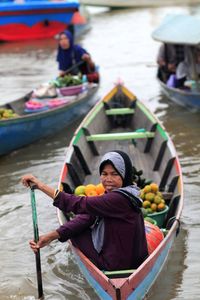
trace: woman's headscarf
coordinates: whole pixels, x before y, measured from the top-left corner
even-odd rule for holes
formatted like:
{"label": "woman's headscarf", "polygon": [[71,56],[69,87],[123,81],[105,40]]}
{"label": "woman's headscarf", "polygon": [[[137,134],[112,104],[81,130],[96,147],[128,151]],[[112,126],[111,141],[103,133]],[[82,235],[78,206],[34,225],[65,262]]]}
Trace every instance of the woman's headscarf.
{"label": "woman's headscarf", "polygon": [[70,31],[66,30],[62,32],[58,35],[61,36],[63,33],[68,38],[69,42],[70,45],[68,49],[62,49],[62,48],[59,44],[58,47],[57,60],[59,64],[59,70],[61,70],[65,71],[70,68],[73,64],[78,62],[80,61],[83,54],[87,52],[84,49],[78,45],[74,45],[74,42],[73,37]]}
{"label": "woman's headscarf", "polygon": [[102,158],[99,169],[100,173],[100,175],[102,171],[104,166],[109,163],[110,163],[121,177],[123,181],[123,187],[128,186],[133,184],[133,172],[132,165],[131,161],[129,157],[125,152],[121,151],[112,151],[107,153],[102,157]]}
{"label": "woman's headscarf", "polygon": [[59,63],[59,69],[64,71],[71,67],[71,66],[73,62],[73,48],[74,44],[73,41],[73,37],[71,33],[67,30],[65,30],[59,34],[59,38],[63,33],[68,38],[69,42],[70,45],[68,49],[62,49],[62,48],[59,44],[58,47],[57,60]]}

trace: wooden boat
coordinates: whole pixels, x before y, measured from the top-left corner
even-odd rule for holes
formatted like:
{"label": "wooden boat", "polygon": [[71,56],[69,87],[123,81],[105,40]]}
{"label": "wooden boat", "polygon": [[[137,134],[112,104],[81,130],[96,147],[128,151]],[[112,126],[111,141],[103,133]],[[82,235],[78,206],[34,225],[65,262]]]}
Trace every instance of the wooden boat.
{"label": "wooden boat", "polygon": [[175,2],[171,0],[166,0],[162,1],[158,0],[143,0],[139,1],[135,0],[80,0],[80,3],[83,4],[91,6],[99,6],[108,7],[113,9],[122,8],[141,7],[155,7],[177,5],[181,5],[181,6],[185,4],[197,4],[198,2],[198,0],[183,1],[184,0],[176,0],[176,2]]}
{"label": "wooden boat", "polygon": [[[165,130],[156,118],[145,106],[140,100],[123,85],[119,83],[101,100],[97,103],[81,123],[74,135],[67,149],[65,161],[61,173],[59,183],[59,188],[69,192],[69,188],[73,190],[77,185],[92,183],[97,184],[99,181],[98,166],[101,158],[107,151],[115,149],[125,151],[129,154],[136,168],[143,171],[145,177],[150,179],[159,184],[159,189],[169,196],[167,201],[169,209],[164,221],[163,227],[166,233],[165,237],[156,249],[144,262],[138,269],[106,272],[99,269],[78,249],[71,245],[80,268],[88,282],[95,290],[100,299],[129,300],[143,299],[148,293],[160,272],[165,264],[179,229],[180,218],[183,205],[183,184],[180,164],[173,144]],[[60,224],[66,223],[66,218],[62,211],[58,210],[58,217]]]}
{"label": "wooden boat", "polygon": [[159,26],[152,34],[153,39],[154,39],[165,44],[176,45],[180,45],[184,46],[190,65],[193,66],[193,77],[191,81],[186,81],[184,88],[177,88],[169,84],[160,76],[160,72],[158,72],[157,78],[160,84],[162,92],[170,99],[180,105],[188,107],[195,109],[200,109],[200,82],[197,73],[195,69],[194,56],[194,49],[199,46],[200,42],[200,21],[198,17],[186,15],[168,15]]}
{"label": "wooden boat", "polygon": [[[54,134],[68,124],[87,112],[95,102],[94,94],[97,90],[99,85],[94,83],[90,83],[83,89],[79,85],[76,95],[66,96],[59,96],[55,98],[46,98],[41,100],[34,97],[34,93],[32,92],[19,99],[0,106],[0,156],[7,154],[12,151],[34,142],[46,136]],[[8,115],[4,119],[4,114],[1,115],[1,111]]]}
{"label": "wooden boat", "polygon": [[37,0],[39,1],[25,0],[11,1],[7,0],[0,3],[0,41],[14,41],[36,39],[40,39],[49,38],[54,36],[60,32],[66,29],[66,27],[70,25],[74,13],[78,11],[79,7],[79,2],[75,0],[71,1],[59,1]]}

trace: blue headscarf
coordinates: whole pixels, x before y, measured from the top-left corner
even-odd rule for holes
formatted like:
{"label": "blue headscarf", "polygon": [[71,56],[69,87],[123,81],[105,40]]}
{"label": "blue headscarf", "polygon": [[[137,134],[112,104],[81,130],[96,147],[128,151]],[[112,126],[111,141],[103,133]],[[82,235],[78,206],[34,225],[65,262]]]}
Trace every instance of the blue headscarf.
{"label": "blue headscarf", "polygon": [[81,61],[81,58],[84,53],[88,53],[82,47],[78,45],[74,45],[73,37],[70,31],[66,30],[60,33],[60,35],[65,34],[69,41],[70,45],[71,46],[67,49],[62,49],[60,45],[58,45],[57,61],[58,61],[59,66],[59,70],[65,71],[71,67],[74,63],[79,63],[77,62]]}

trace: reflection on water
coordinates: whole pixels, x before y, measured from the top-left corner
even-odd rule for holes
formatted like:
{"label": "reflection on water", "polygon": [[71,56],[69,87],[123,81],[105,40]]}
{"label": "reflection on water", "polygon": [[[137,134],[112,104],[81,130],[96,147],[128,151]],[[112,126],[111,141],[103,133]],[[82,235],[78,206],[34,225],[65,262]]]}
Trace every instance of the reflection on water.
{"label": "reflection on water", "polygon": [[[118,78],[123,79],[125,83],[160,119],[174,141],[182,167],[185,186],[185,204],[182,217],[182,230],[175,243],[172,254],[164,271],[161,275],[149,297],[150,300],[161,300],[178,299],[183,300],[198,299],[200,291],[199,277],[193,275],[199,273],[199,259],[200,245],[198,241],[200,223],[199,218],[200,205],[199,194],[200,144],[199,125],[200,117],[199,113],[189,111],[171,102],[161,95],[159,86],[155,78],[156,69],[155,60],[159,44],[151,39],[151,33],[166,14],[172,12],[172,8],[131,9],[120,11],[103,11],[99,14],[95,13],[92,19],[92,28],[80,42],[86,47],[100,67],[102,79],[99,95],[103,95],[109,91]],[[53,137],[47,138],[0,158],[0,269],[0,300],[33,300],[37,297],[35,262],[34,256],[28,247],[28,241],[33,235],[32,221],[29,191],[20,185],[20,177],[26,173],[33,173],[52,187],[56,187],[59,175],[65,156],[65,149],[80,119]],[[0,103],[12,100],[28,92],[42,82],[49,80],[57,74],[57,66],[55,62],[56,40],[48,40],[23,43],[0,44],[0,75],[2,79]],[[56,300],[67,299],[97,299],[97,297],[85,281],[76,264],[69,248],[60,243],[55,242],[41,251],[43,278],[43,282],[46,299]],[[58,224],[56,212],[48,198],[38,191],[36,193],[40,234],[57,228]],[[173,12],[189,12],[194,14],[199,11],[199,7],[173,7]]]}

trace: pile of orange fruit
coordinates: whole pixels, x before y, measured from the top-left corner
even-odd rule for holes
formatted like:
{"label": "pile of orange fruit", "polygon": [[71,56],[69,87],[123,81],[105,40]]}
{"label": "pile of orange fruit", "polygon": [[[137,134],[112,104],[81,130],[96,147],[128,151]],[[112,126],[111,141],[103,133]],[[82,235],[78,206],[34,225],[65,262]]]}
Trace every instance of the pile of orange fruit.
{"label": "pile of orange fruit", "polygon": [[166,207],[166,204],[162,194],[159,190],[159,188],[157,184],[156,183],[152,183],[150,184],[145,186],[140,192],[140,197],[143,201],[143,207],[146,211],[147,214],[151,214],[157,212],[163,211]]}
{"label": "pile of orange fruit", "polygon": [[105,190],[102,184],[103,183],[100,183],[96,185],[92,184],[82,185],[80,185],[75,188],[74,194],[78,196],[96,196],[104,194]]}

